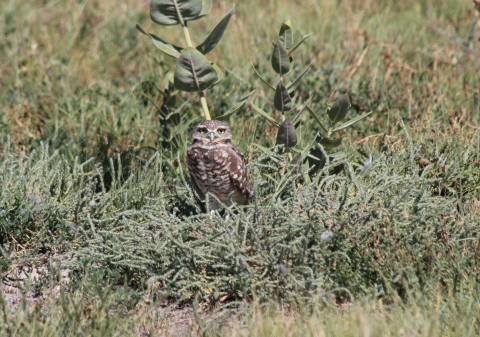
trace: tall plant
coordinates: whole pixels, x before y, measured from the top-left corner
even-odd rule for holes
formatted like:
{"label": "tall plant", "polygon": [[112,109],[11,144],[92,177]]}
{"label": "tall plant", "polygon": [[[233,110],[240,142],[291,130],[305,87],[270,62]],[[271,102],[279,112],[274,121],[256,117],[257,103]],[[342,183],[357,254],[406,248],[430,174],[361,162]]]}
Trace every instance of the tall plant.
{"label": "tall plant", "polygon": [[[294,30],[292,23],[288,20],[282,24],[276,42],[272,41],[273,47],[271,62],[272,69],[278,74],[278,81],[275,85],[268,82],[255,68],[252,64],[256,74],[262,82],[274,92],[274,108],[281,113],[281,121],[279,122],[269,114],[255,104],[251,104],[254,110],[278,129],[277,136],[277,145],[284,145],[291,161],[290,150],[297,145],[297,137],[295,127],[296,122],[302,113],[307,110],[321,130],[316,138],[317,148],[310,149],[310,144],[305,150],[297,149],[300,155],[306,155],[317,165],[324,165],[325,158],[318,158],[314,155],[325,157],[323,148],[334,148],[341,145],[342,140],[340,136],[333,138],[334,134],[352,125],[371,114],[372,112],[358,116],[350,120],[343,122],[351,105],[348,95],[342,95],[334,102],[328,103],[326,113],[330,121],[327,128],[318,116],[310,106],[312,96],[302,103],[298,108],[298,112],[291,120],[286,113],[294,109],[296,101],[295,89],[313,64],[311,62],[295,79],[287,81],[286,77],[292,70],[294,65],[292,54],[311,34],[305,35],[295,45],[293,40]],[[299,160],[298,155],[295,162]]]}
{"label": "tall plant", "polygon": [[[198,93],[206,121],[211,119],[206,98],[205,91],[220,82],[223,77],[223,73],[217,65],[205,57],[220,41],[235,10],[234,6],[215,27],[202,43],[194,48],[188,27],[188,22],[205,17],[210,13],[212,6],[212,0],[150,0],[150,17],[156,23],[163,26],[180,25],[183,31],[186,47],[180,47],[170,43],[153,34],[148,33],[137,24],[137,29],[145,35],[150,36],[155,46],[165,55],[176,60],[175,69],[173,75],[174,90]],[[230,114],[239,109],[246,101],[247,96],[225,113]],[[176,95],[174,91],[171,95]]]}

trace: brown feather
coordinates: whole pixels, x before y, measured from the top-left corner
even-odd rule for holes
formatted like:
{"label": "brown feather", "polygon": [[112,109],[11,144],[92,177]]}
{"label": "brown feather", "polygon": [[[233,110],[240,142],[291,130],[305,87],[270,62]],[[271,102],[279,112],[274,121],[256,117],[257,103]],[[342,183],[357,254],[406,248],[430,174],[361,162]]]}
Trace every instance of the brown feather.
{"label": "brown feather", "polygon": [[[190,175],[194,188],[203,201],[208,192],[224,203],[229,204],[229,195],[233,201],[243,205],[248,203],[252,194],[252,190],[249,184],[246,166],[246,160],[242,153],[235,148],[231,143],[231,131],[225,123],[218,121],[204,121],[198,125],[194,134],[194,141],[187,151],[187,160]],[[211,133],[216,133],[213,142],[210,138]],[[225,130],[220,134],[216,131],[219,129]]]}

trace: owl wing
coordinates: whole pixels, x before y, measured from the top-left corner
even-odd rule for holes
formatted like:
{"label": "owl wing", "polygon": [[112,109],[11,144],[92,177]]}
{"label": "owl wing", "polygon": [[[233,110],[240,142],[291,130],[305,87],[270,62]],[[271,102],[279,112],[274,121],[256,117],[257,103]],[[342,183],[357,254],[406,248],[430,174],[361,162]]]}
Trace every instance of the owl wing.
{"label": "owl wing", "polygon": [[243,154],[232,145],[231,146],[231,150],[233,153],[231,164],[231,168],[229,174],[230,179],[236,189],[238,189],[245,198],[244,202],[238,202],[244,204],[248,204],[250,200],[252,194],[252,190],[249,184],[246,166],[247,162]]}
{"label": "owl wing", "polygon": [[197,184],[193,176],[190,174],[191,181],[194,188],[198,195],[202,201],[205,200],[205,196],[200,189]]}
{"label": "owl wing", "polygon": [[191,147],[191,148],[188,149],[187,154],[187,163],[189,167],[189,173],[191,181],[192,184],[195,190],[202,201],[205,200],[205,196],[197,184],[194,176],[192,173],[193,168],[197,165],[196,161],[195,160],[196,158],[195,149]]}

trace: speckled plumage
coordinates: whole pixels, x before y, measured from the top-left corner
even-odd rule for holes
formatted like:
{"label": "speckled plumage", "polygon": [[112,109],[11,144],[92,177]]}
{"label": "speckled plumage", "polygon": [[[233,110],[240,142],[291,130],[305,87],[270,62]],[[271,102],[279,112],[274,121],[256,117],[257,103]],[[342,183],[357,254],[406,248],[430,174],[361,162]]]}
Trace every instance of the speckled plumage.
{"label": "speckled plumage", "polygon": [[[231,143],[232,134],[230,129],[225,123],[215,120],[208,120],[200,123],[195,129],[193,136],[193,144],[188,148],[187,155],[188,167],[193,186],[202,200],[204,200],[207,193],[213,194],[222,202],[228,206],[230,205],[229,196],[231,193],[231,200],[239,204],[244,205],[248,203],[252,192],[248,180],[246,165],[246,161],[242,153],[235,148]],[[212,211],[216,209],[216,203],[214,198],[210,198]]]}

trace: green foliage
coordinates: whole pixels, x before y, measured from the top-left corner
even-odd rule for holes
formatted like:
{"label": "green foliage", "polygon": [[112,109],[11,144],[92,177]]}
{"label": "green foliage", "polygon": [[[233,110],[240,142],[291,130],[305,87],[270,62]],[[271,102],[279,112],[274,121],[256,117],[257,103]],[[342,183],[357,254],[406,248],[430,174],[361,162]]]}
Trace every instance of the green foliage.
{"label": "green foliage", "polygon": [[136,24],[136,28],[142,33],[146,35],[151,37],[153,42],[156,47],[160,49],[163,53],[174,58],[179,59],[181,54],[182,48],[175,46],[171,45],[157,36],[156,35],[145,32],[138,24]]}
{"label": "green foliage", "polygon": [[34,301],[39,301],[39,295],[32,296],[32,288],[28,283],[16,291],[20,293],[14,306],[9,303],[8,294],[4,291],[7,286],[12,290],[12,285],[1,283],[0,288],[0,312],[2,319],[0,319],[0,333],[5,336],[37,336],[41,335],[56,336],[78,336],[82,335],[97,336],[138,336],[142,328],[135,323],[142,314],[132,310],[141,298],[135,291],[129,291],[124,288],[105,287],[95,282],[97,275],[91,275],[85,276],[76,287],[70,282],[65,282],[57,268],[50,267],[47,271],[49,275],[44,278],[49,289],[42,302],[38,302],[32,307],[29,302]]}
{"label": "green foliage", "polygon": [[[264,84],[275,90],[274,103],[274,108],[282,113],[283,121],[279,123],[261,108],[252,103],[254,110],[279,129],[276,137],[278,145],[283,145],[288,151],[297,144],[297,138],[295,128],[292,122],[289,118],[285,118],[285,112],[292,110],[295,96],[293,89],[301,80],[310,66],[292,82],[290,82],[284,85],[284,75],[289,73],[293,68],[293,60],[290,55],[292,51],[298,47],[306,38],[302,39],[289,53],[286,49],[291,49],[293,44],[293,26],[291,22],[287,20],[281,27],[279,34],[278,41],[274,43],[274,47],[271,58],[271,65],[274,71],[280,75],[280,78],[276,88],[261,76],[253,66],[255,72]],[[298,118],[303,109],[301,110],[294,120]]]}
{"label": "green foliage", "polygon": [[271,63],[272,67],[274,70],[276,72],[281,76],[288,73],[290,70],[290,62],[289,57],[286,50],[280,41],[277,41],[277,42],[274,47],[274,49],[272,55]]}
{"label": "green foliage", "polygon": [[292,102],[291,98],[287,89],[283,84],[282,82],[279,82],[276,89],[274,100],[274,105],[277,110],[282,111],[287,111],[291,110],[292,106]]}
{"label": "green foliage", "polygon": [[150,16],[153,21],[158,24],[167,26],[170,25],[176,25],[181,24],[183,27],[185,22],[194,20],[199,18],[199,16],[202,11],[202,0],[151,0],[150,7]]}
{"label": "green foliage", "polygon": [[300,305],[293,311],[286,311],[283,307],[271,305],[264,307],[257,305],[252,309],[238,312],[232,324],[217,328],[212,327],[214,333],[210,334],[206,331],[207,335],[224,335],[233,336],[237,335],[266,337],[271,336],[326,336],[351,337],[368,335],[376,336],[400,337],[405,335],[422,337],[460,335],[473,337],[479,334],[480,328],[475,319],[480,313],[480,309],[475,300],[471,300],[470,296],[476,298],[477,294],[466,294],[451,298],[439,295],[436,302],[421,295],[412,296],[407,304],[399,300],[392,304],[387,305],[381,300],[374,302],[363,299],[351,306],[325,308],[318,312],[308,312]]}
{"label": "green foliage", "polygon": [[[309,35],[304,36],[293,48],[293,27],[292,22],[288,21],[282,24],[279,34],[278,40],[274,45],[271,60],[271,64],[274,71],[280,75],[280,78],[276,88],[260,75],[257,70],[253,67],[256,74],[264,84],[275,90],[275,94],[273,103],[276,110],[282,113],[282,123],[278,122],[262,109],[254,104],[252,104],[253,109],[272,124],[278,128],[277,137],[277,145],[284,145],[288,153],[298,142],[294,124],[304,110],[307,109],[317,124],[326,134],[325,136],[318,136],[318,132],[315,140],[316,146],[311,142],[296,152],[300,152],[293,160],[289,152],[288,156],[291,160],[291,167],[301,167],[304,162],[308,167],[312,166],[313,170],[307,169],[307,175],[315,173],[325,165],[325,156],[322,152],[323,148],[330,149],[339,147],[342,143],[342,138],[338,137],[335,139],[331,138],[331,134],[342,130],[369,116],[372,112],[356,117],[346,122],[339,126],[335,127],[336,123],[344,120],[351,105],[350,101],[347,94],[342,95],[334,102],[329,105],[327,111],[331,127],[327,129],[309,105],[313,97],[312,95],[304,102],[302,107],[298,108],[299,112],[293,119],[293,123],[289,118],[285,117],[285,112],[292,110],[296,97],[294,89],[301,81],[311,67],[312,63],[299,75],[293,80],[284,85],[284,75],[290,72],[293,68],[293,58],[289,55],[304,42]],[[287,49],[292,49],[288,52],[287,53]]]}
{"label": "green foliage", "polygon": [[[101,168],[90,161],[70,167],[67,161],[50,155],[46,149],[41,156],[22,159],[8,154],[3,166],[4,230],[1,237],[4,244],[12,238],[20,245],[32,248],[41,246],[50,249],[63,247],[67,254],[61,259],[63,267],[72,271],[72,277],[88,274],[104,275],[96,283],[121,284],[127,279],[129,285],[140,290],[147,286],[159,295],[190,301],[196,296],[213,303],[226,294],[235,294],[236,298],[281,299],[285,303],[327,301],[331,292],[341,302],[369,293],[386,298],[403,294],[411,288],[429,293],[435,291],[438,284],[454,290],[469,285],[464,283],[476,275],[477,259],[475,252],[478,227],[468,208],[475,207],[454,194],[449,197],[438,194],[434,186],[456,174],[443,177],[423,173],[410,158],[411,146],[405,146],[403,151],[392,154],[375,154],[375,163],[365,178],[360,178],[346,159],[341,160],[345,175],[330,175],[331,168],[338,167],[339,162],[328,162],[319,175],[310,182],[298,183],[303,173],[282,173],[283,157],[267,149],[257,154],[249,166],[256,192],[256,202],[245,210],[225,209],[234,220],[224,220],[219,214],[211,218],[201,210],[181,171],[177,184],[164,183],[172,179],[162,174],[162,157],[157,153],[125,182],[111,164],[114,178],[109,192],[103,186]],[[451,172],[460,172],[466,163],[458,162]],[[30,213],[28,217],[22,216],[22,206]],[[464,198],[475,191],[463,190]],[[478,165],[472,173],[480,177]],[[20,204],[24,200],[30,200],[31,206]],[[28,221],[21,226],[17,225],[20,219]],[[39,199],[31,198],[31,192],[39,195]],[[14,199],[14,191],[20,191]]]}
{"label": "green foliage", "polygon": [[289,19],[288,21],[282,24],[279,34],[279,41],[286,50],[292,48],[293,42],[293,26]]}
{"label": "green foliage", "polygon": [[174,78],[174,85],[176,89],[188,92],[202,91],[210,87],[219,80],[216,72],[207,59],[199,52],[195,49],[187,47],[182,52],[175,69]]}
{"label": "green foliage", "polygon": [[[397,298],[390,305],[381,300],[373,301],[367,297],[360,299],[353,305],[340,308],[331,303],[320,310],[311,311],[299,302],[292,311],[276,304],[262,305],[256,300],[251,305],[231,306],[226,305],[215,309],[207,309],[197,303],[192,310],[176,304],[158,306],[154,304],[149,296],[143,296],[125,287],[99,286],[96,282],[98,275],[86,275],[76,287],[67,279],[63,279],[56,268],[48,267],[46,279],[49,289],[57,289],[43,295],[42,302],[38,302],[38,296],[32,296],[28,286],[19,290],[19,301],[13,305],[9,302],[9,295],[5,290],[12,290],[12,285],[0,283],[0,334],[19,336],[45,335],[52,336],[135,336],[146,334],[153,336],[175,336],[182,335],[225,336],[243,335],[247,336],[284,336],[308,334],[320,336],[354,336],[370,331],[383,336],[401,336],[407,333],[413,336],[439,336],[446,335],[477,336],[480,330],[476,320],[480,312],[477,293],[464,291],[453,296],[438,294],[435,301],[421,294],[409,294],[407,303]],[[33,307],[29,306],[30,301],[37,302]]]}
{"label": "green foliage", "polygon": [[297,139],[294,126],[292,122],[287,118],[280,126],[277,135],[277,144],[282,145],[283,145],[287,148],[291,148],[297,144]]}
{"label": "green foliage", "polygon": [[332,104],[328,107],[327,114],[330,119],[333,123],[339,122],[345,119],[348,110],[351,106],[350,99],[349,101],[348,95],[342,95]]}
{"label": "green foliage", "polygon": [[[219,43],[228,24],[235,11],[235,7],[221,20],[203,42],[194,49],[192,43],[189,31],[187,27],[187,22],[198,19],[210,13],[212,5],[211,0],[152,0],[150,4],[150,17],[156,24],[167,26],[180,24],[182,26],[186,41],[187,47],[183,49],[169,44],[155,35],[147,33],[137,23],[136,27],[140,32],[151,37],[154,44],[165,54],[178,59],[176,65],[174,75],[174,85],[177,90],[188,92],[198,92],[204,113],[205,119],[210,120],[211,118],[206,100],[204,91],[211,88],[223,78],[223,74],[219,67],[202,56],[213,50],[215,46]],[[232,113],[238,109],[232,109],[227,113]],[[244,101],[240,101],[238,104],[242,105]]]}
{"label": "green foliage", "polygon": [[[170,321],[155,310],[181,299],[183,305],[197,303],[200,317],[204,308],[243,307],[244,303],[273,301],[309,317],[302,308],[319,314],[311,317],[331,335],[354,336],[370,328],[379,335],[478,335],[478,245],[480,158],[478,127],[479,54],[469,34],[474,15],[469,4],[451,0],[433,4],[427,1],[382,2],[324,1],[321,10],[296,3],[245,0],[237,4],[236,17],[229,26],[229,35],[208,54],[222,61],[223,82],[208,90],[212,117],[222,117],[234,130],[233,140],[249,160],[249,176],[257,196],[245,210],[227,209],[210,219],[186,182],[184,154],[190,141],[191,128],[203,114],[192,97],[187,100],[174,89],[173,56],[149,49],[131,23],[138,22],[149,32],[151,21],[145,8],[107,1],[68,2],[0,2],[0,88],[0,264],[5,288],[1,290],[0,335],[93,335],[163,333],[159,320]],[[51,259],[71,278],[62,296],[49,292],[59,284],[46,282],[57,274],[49,268],[34,288],[38,305],[12,305],[9,298],[17,271],[45,267]],[[273,110],[279,75],[270,67],[270,29],[290,16],[297,30],[284,27],[282,44],[295,63],[282,82],[292,100],[292,109],[283,114]],[[204,19],[188,24],[201,41],[213,34],[209,30],[224,19],[223,7],[210,9],[204,0],[201,9],[216,21],[211,25]],[[287,117],[295,127],[297,142],[285,156],[274,146],[278,130]],[[352,105],[343,121],[331,121],[325,102],[333,102],[346,93]],[[179,44],[182,31],[175,27],[162,27],[162,38],[148,35],[157,46]],[[208,319],[223,313],[211,310],[199,320],[197,334],[208,330]],[[235,114],[257,86],[255,104]],[[173,46],[165,50],[179,57],[185,46]],[[284,44],[288,39],[292,30],[291,49]],[[245,67],[247,54],[254,68]],[[25,281],[19,281],[18,287],[29,288]],[[375,318],[376,325],[361,324]],[[315,32],[307,40],[303,32]]]}
{"label": "green foliage", "polygon": [[[119,155],[117,159],[117,166],[110,158],[109,190],[106,186],[104,168],[98,163],[94,163],[94,157],[82,163],[77,160],[71,162],[59,155],[58,151],[51,153],[48,146],[44,145],[40,153],[32,152],[29,157],[24,154],[16,155],[10,153],[8,143],[1,167],[3,175],[2,183],[1,206],[2,226],[0,232],[0,245],[14,244],[13,250],[20,248],[47,251],[65,250],[67,246],[82,246],[76,234],[78,231],[93,230],[90,226],[96,217],[118,211],[125,208],[135,208],[144,203],[149,194],[157,192],[163,176],[161,159],[156,155],[144,164],[151,167],[153,171],[133,174],[124,181],[122,173],[122,163]],[[149,181],[144,189],[131,188],[140,177]]]}
{"label": "green foliage", "polygon": [[212,51],[219,42],[223,36],[224,32],[226,29],[231,18],[235,12],[235,7],[233,7],[222,19],[215,27],[212,31],[207,37],[201,44],[196,47],[204,55]]}

